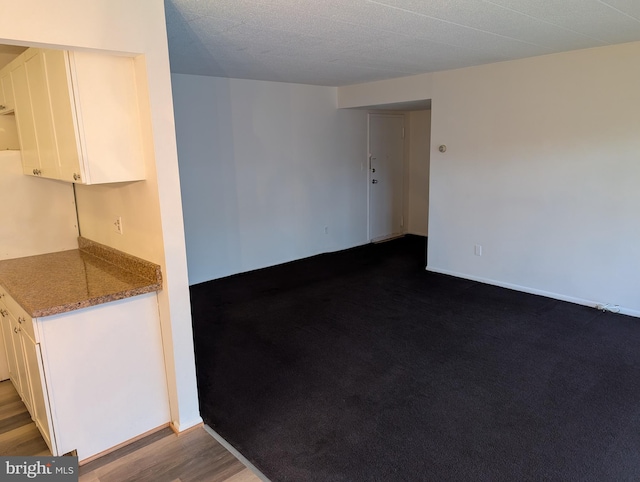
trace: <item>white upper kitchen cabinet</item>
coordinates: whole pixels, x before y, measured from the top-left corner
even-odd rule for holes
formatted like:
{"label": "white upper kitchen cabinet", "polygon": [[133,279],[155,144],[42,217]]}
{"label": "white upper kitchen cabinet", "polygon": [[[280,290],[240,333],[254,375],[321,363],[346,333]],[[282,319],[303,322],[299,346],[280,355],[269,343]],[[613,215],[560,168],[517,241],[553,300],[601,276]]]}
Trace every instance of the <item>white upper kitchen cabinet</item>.
{"label": "white upper kitchen cabinet", "polygon": [[10,72],[8,69],[0,71],[0,114],[5,114],[10,113],[14,111],[14,98],[13,89]]}
{"label": "white upper kitchen cabinet", "polygon": [[2,79],[5,74],[3,73],[5,72],[0,71],[0,114],[4,114],[8,112],[9,111],[7,108],[5,97],[4,90],[2,83]]}
{"label": "white upper kitchen cabinet", "polygon": [[31,173],[35,175],[40,168],[40,159],[34,118],[31,99],[27,77],[26,60],[23,55],[17,58],[21,61],[11,65],[11,77],[14,89],[16,120],[22,158],[23,171]]}
{"label": "white upper kitchen cabinet", "polygon": [[133,58],[95,53],[40,49],[29,49],[10,64],[15,101],[15,112],[23,156],[23,169],[26,174],[85,184],[94,184],[143,180],[145,176],[140,118]]}
{"label": "white upper kitchen cabinet", "polygon": [[[55,91],[50,93],[48,86],[46,69],[44,61],[44,53],[39,50],[28,50],[25,55],[24,67],[28,86],[28,91],[32,112],[33,128],[35,132],[37,147],[39,166],[32,166],[31,161],[23,165],[28,174],[34,174],[56,179],[60,178],[60,173],[56,135],[52,121],[52,107],[50,95],[55,95]],[[22,118],[22,109],[19,109],[18,128],[20,132],[23,127]],[[31,171],[34,167],[37,171]]]}

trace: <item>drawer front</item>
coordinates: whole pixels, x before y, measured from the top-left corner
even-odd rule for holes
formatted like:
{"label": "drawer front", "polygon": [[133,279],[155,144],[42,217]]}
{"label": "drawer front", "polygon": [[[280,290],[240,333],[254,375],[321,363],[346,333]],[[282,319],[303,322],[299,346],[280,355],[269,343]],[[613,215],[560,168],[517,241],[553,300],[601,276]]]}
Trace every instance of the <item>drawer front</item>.
{"label": "drawer front", "polygon": [[36,336],[34,324],[33,320],[20,305],[11,298],[4,288],[0,288],[0,305],[5,305],[0,307],[6,309],[14,316],[17,321],[19,326],[36,344],[40,341]]}

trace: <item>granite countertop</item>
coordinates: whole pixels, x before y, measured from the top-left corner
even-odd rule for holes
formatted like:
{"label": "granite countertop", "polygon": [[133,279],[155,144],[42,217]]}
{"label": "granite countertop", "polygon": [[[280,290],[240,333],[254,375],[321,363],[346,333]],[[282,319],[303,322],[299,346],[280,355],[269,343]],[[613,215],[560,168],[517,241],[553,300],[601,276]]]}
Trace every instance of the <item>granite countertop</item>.
{"label": "granite countertop", "polygon": [[32,317],[44,317],[134,296],[162,289],[162,278],[160,266],[84,238],[80,237],[78,249],[0,261],[0,284],[15,301]]}

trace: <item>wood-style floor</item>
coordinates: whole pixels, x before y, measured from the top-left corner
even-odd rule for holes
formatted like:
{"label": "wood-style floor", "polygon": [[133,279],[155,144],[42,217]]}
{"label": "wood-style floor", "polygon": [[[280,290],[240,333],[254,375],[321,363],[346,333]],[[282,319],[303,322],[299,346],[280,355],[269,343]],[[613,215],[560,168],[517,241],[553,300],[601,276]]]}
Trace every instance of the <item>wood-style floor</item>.
{"label": "wood-style floor", "polygon": [[[198,427],[176,436],[170,428],[163,429],[84,465],[79,468],[79,480],[83,482],[124,482],[128,481],[145,482],[256,482],[261,480],[248,468],[201,427]],[[50,455],[48,448],[10,381],[0,382],[0,455]]]}
{"label": "wood-style floor", "polygon": [[9,456],[25,455],[42,456],[51,455],[50,451],[17,392],[9,380],[0,383],[0,455]]}
{"label": "wood-style floor", "polygon": [[173,482],[251,482],[260,480],[251,470],[246,467],[203,429],[199,427],[177,436],[168,428],[162,430],[80,467],[80,482],[122,482],[126,481]]}

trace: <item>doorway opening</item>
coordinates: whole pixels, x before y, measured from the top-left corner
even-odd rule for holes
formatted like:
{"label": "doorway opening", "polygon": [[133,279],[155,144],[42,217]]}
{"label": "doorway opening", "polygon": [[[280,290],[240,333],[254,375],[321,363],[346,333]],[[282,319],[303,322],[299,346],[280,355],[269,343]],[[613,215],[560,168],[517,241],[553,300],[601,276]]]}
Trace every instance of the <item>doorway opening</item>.
{"label": "doorway opening", "polygon": [[431,100],[373,106],[369,107],[368,123],[367,196],[368,208],[367,212],[368,240],[375,243],[388,240],[408,234],[425,237],[425,249],[424,266],[427,266],[426,249],[428,229],[431,113]]}

